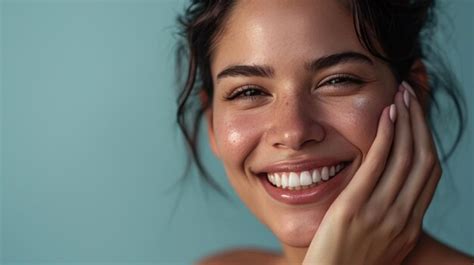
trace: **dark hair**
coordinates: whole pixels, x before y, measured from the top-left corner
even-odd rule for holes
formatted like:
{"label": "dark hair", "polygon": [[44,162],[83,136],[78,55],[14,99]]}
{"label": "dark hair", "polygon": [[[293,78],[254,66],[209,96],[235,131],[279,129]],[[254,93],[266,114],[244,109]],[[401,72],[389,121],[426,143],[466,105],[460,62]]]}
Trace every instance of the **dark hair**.
{"label": "dark hair", "polygon": [[[466,121],[466,104],[454,75],[449,69],[437,52],[439,48],[434,45],[432,39],[435,22],[435,0],[386,0],[382,1],[364,0],[347,0],[348,7],[352,12],[356,32],[360,42],[371,54],[387,62],[398,81],[405,80],[412,85],[418,97],[429,98],[427,113],[429,123],[442,156],[441,160],[443,164],[452,154],[462,137]],[[177,52],[177,77],[182,72],[183,61],[187,59],[188,72],[185,83],[179,92],[177,114],[177,121],[186,141],[190,155],[203,178],[214,188],[222,194],[226,195],[216,181],[210,177],[200,157],[197,145],[199,127],[203,113],[209,106],[209,102],[201,102],[198,97],[200,93],[206,93],[210,99],[213,94],[213,86],[210,70],[210,58],[216,38],[221,31],[225,20],[235,4],[233,0],[193,0],[185,11],[178,19],[180,34]],[[442,144],[434,119],[439,119],[445,113],[435,97],[443,92],[452,105],[446,106],[446,110],[451,110],[454,105],[457,121],[455,139],[447,152]],[[428,73],[429,88],[414,76],[412,67],[417,60],[422,60],[424,67],[417,69]],[[190,159],[185,174],[189,171]],[[381,51],[377,50],[376,45],[381,46]]]}

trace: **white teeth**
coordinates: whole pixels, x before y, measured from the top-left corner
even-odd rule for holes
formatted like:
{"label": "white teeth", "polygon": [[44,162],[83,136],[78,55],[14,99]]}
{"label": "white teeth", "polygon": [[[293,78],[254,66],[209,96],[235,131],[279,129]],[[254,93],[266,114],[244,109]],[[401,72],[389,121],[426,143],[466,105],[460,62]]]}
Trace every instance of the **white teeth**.
{"label": "white teeth", "polygon": [[295,173],[294,172],[290,172],[289,177],[289,179],[288,184],[289,188],[295,188],[299,186],[300,186],[299,176]]}
{"label": "white teeth", "polygon": [[300,176],[300,185],[304,186],[309,185],[313,184],[312,183],[312,181],[310,173],[307,171],[303,171]]}
{"label": "white teeth", "polygon": [[284,188],[288,187],[288,177],[286,173],[283,173],[281,176],[281,184],[282,188]]}
{"label": "white teeth", "polygon": [[311,187],[322,181],[326,181],[334,176],[343,169],[345,165],[346,164],[342,163],[328,167],[327,166],[309,171],[297,172],[291,172],[267,173],[267,179],[273,184],[277,187],[284,188],[295,189],[306,188]]}
{"label": "white teeth", "polygon": [[313,169],[312,178],[313,183],[317,183],[321,181],[321,178],[320,171],[316,169],[314,171]]}
{"label": "white teeth", "polygon": [[321,177],[323,181],[327,181],[329,178],[329,172],[328,167],[323,167],[321,171]]}
{"label": "white teeth", "polygon": [[277,173],[274,174],[275,182],[273,182],[277,187],[281,187],[281,182],[280,175]]}
{"label": "white teeth", "polygon": [[270,181],[270,182],[274,183],[275,182],[274,177],[274,175],[272,174],[268,174],[268,178]]}

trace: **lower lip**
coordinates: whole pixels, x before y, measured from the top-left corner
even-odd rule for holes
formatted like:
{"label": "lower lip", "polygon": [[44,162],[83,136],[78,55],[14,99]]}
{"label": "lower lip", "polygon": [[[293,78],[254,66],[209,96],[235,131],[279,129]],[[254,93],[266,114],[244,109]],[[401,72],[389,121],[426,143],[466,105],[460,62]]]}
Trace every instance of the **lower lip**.
{"label": "lower lip", "polygon": [[259,177],[265,189],[270,196],[274,199],[280,202],[287,204],[295,205],[304,204],[308,204],[316,202],[323,200],[328,197],[343,184],[349,168],[350,163],[346,163],[345,167],[337,174],[331,178],[327,181],[322,181],[317,185],[313,187],[304,189],[293,190],[278,188],[272,185],[268,180],[266,176]]}

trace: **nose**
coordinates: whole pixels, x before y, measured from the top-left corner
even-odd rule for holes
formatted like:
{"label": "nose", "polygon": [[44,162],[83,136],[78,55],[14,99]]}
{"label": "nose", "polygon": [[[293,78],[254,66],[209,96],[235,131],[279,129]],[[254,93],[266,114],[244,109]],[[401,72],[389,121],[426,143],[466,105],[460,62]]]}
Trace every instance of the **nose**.
{"label": "nose", "polygon": [[270,125],[266,134],[266,139],[269,144],[276,148],[283,149],[301,150],[305,145],[308,145],[320,142],[324,140],[326,133],[322,125],[317,119],[317,107],[303,98],[297,97],[287,97],[281,104],[277,104],[273,111],[273,117],[270,122]]}

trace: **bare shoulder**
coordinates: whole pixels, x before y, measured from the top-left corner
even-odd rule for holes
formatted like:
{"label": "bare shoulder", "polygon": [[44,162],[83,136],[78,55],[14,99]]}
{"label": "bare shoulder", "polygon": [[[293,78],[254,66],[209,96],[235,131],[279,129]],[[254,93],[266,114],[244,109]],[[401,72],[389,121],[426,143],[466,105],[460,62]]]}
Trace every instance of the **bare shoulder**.
{"label": "bare shoulder", "polygon": [[232,249],[218,252],[209,256],[205,257],[197,262],[196,265],[221,265],[254,264],[271,265],[279,263],[281,259],[281,255],[279,253],[272,251],[260,249],[246,248],[239,248],[237,249]]}
{"label": "bare shoulder", "polygon": [[405,260],[403,264],[406,265],[433,264],[461,265],[462,264],[470,265],[474,264],[474,258],[465,253],[459,251],[443,243],[426,233],[422,233],[419,240],[418,244]]}

